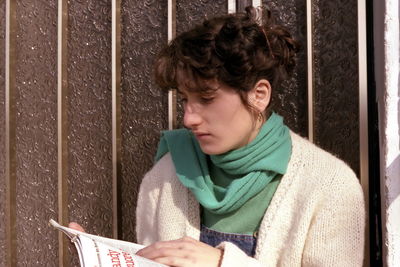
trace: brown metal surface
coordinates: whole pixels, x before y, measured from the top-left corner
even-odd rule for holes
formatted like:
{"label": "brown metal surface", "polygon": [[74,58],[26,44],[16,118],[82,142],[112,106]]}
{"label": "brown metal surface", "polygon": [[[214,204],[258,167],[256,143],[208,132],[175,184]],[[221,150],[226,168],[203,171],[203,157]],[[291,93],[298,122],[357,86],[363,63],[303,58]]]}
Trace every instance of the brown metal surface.
{"label": "brown metal surface", "polygon": [[299,41],[301,45],[301,49],[297,56],[297,64],[292,76],[289,80],[283,82],[280,88],[273,88],[273,96],[272,101],[273,109],[284,118],[286,124],[294,131],[303,136],[308,136],[307,125],[307,65],[306,10],[306,2],[302,0],[291,0],[285,1],[274,0],[270,1],[263,1],[263,5],[271,10],[277,22],[288,27],[294,38]]}
{"label": "brown metal surface", "polygon": [[152,164],[161,130],[167,129],[168,115],[167,111],[168,105],[167,93],[160,90],[154,83],[152,66],[155,55],[167,42],[167,1],[124,1],[122,5],[122,30],[121,49],[122,71],[121,103],[122,119],[121,129],[122,137],[122,152],[121,156],[122,170],[121,192],[122,196],[121,216],[122,224],[122,238],[126,240],[135,240],[135,210],[138,188],[143,175],[149,170]]}
{"label": "brown metal surface", "polygon": [[[48,218],[57,218],[57,89],[57,1],[21,1],[16,1],[15,71],[15,129],[16,177],[16,207],[17,262],[17,266],[32,266],[32,263],[40,263],[44,262],[49,265],[54,265],[58,264],[57,253],[57,232],[48,226]],[[43,243],[52,248],[44,253]]]}
{"label": "brown metal surface", "polygon": [[358,69],[357,0],[345,1],[325,1],[317,0],[313,2],[314,32],[314,86],[315,100],[314,104],[315,120],[315,143],[336,155],[350,165],[358,176],[360,172],[359,145],[359,92]]}
{"label": "brown metal surface", "polygon": [[[112,81],[111,70],[111,1],[103,0],[92,0],[88,1],[70,1],[68,5],[68,101],[68,173],[68,200],[69,220],[79,222],[88,232],[111,237],[113,232],[112,227],[113,214],[112,157],[112,92],[111,85]],[[71,266],[78,266],[77,256],[73,256],[71,260]],[[71,251],[71,255],[76,255],[76,251]]]}
{"label": "brown metal surface", "polygon": [[[0,248],[5,248],[0,250],[0,266],[6,266],[6,207],[6,145],[5,147],[6,141],[6,117],[5,112],[1,112],[0,115]],[[6,1],[1,1],[0,6],[0,110],[5,111],[6,108],[5,103],[5,92],[6,94],[5,85],[6,73],[5,69],[6,63],[5,44],[6,36]]]}
{"label": "brown metal surface", "polygon": [[17,259],[16,255],[17,251],[16,236],[16,173],[15,128],[15,60],[16,62],[15,53],[16,25],[15,12],[16,10],[15,1],[8,0],[6,3],[6,23],[5,50],[6,56],[5,67],[5,126],[5,159],[5,190],[6,194],[5,209],[5,230],[6,234],[5,245],[5,250],[6,254],[5,263],[7,267],[14,267],[17,263]]}

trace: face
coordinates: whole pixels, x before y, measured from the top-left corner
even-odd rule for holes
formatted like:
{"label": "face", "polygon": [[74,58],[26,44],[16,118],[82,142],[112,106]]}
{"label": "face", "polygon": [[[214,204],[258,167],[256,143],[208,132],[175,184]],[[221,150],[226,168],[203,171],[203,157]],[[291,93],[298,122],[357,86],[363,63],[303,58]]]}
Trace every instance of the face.
{"label": "face", "polygon": [[203,152],[210,155],[221,154],[244,146],[250,142],[256,137],[259,128],[255,127],[253,114],[249,111],[243,103],[238,93],[233,89],[224,85],[219,85],[215,83],[209,87],[218,89],[207,95],[201,95],[196,92],[191,92],[183,88],[179,88],[184,107],[184,125],[192,131],[198,141]]}

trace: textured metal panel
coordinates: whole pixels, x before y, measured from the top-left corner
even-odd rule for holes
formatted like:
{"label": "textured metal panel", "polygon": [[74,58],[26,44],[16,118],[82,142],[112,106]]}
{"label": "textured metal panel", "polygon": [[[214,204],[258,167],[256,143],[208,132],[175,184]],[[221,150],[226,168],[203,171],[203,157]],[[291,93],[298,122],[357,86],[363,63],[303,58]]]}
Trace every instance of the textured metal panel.
{"label": "textured metal panel", "polygon": [[16,90],[15,81],[16,49],[16,6],[15,1],[7,0],[6,3],[6,34],[5,51],[6,55],[5,82],[5,126],[6,168],[5,172],[6,196],[6,219],[6,262],[7,266],[12,267],[16,266],[17,262],[16,256],[17,250],[16,221],[16,137]]}
{"label": "textured metal panel", "polygon": [[290,79],[282,83],[281,88],[273,88],[273,93],[272,104],[276,112],[283,116],[287,125],[294,131],[304,136],[307,136],[307,64],[307,56],[306,52],[307,46],[306,41],[306,1],[300,0],[296,0],[280,1],[276,0],[266,1],[264,0],[262,4],[272,11],[277,23],[284,25],[287,27],[295,39],[299,41],[301,45],[301,50],[297,56],[297,65]]}
{"label": "textured metal panel", "polygon": [[[69,93],[68,112],[68,191],[70,221],[78,221],[88,232],[112,237],[112,147],[111,142],[112,138],[111,81],[111,2],[107,0],[92,0],[90,1],[69,1],[68,29],[69,33],[68,46],[68,89]],[[71,257],[71,266],[78,266],[77,257]],[[76,255],[75,251],[70,255]]]}
{"label": "textured metal panel", "polygon": [[167,1],[123,1],[121,14],[123,27],[121,32],[122,38],[121,45],[122,74],[121,101],[122,125],[121,129],[122,135],[122,151],[121,155],[122,171],[122,179],[121,183],[122,201],[121,217],[122,221],[122,240],[135,240],[135,208],[139,184],[145,172],[151,168],[161,130],[167,128],[168,115],[167,110],[167,93],[161,91],[154,84],[152,67],[154,57],[167,42]]}
{"label": "textured metal panel", "polygon": [[16,42],[16,147],[17,204],[17,266],[57,266],[57,232],[48,225],[48,218],[57,218],[57,131],[56,127],[57,101],[56,87],[57,33],[56,23],[57,19],[57,5],[55,0],[46,0],[29,2],[16,0],[17,37]]}
{"label": "textured metal panel", "polygon": [[[68,46],[68,89],[69,93],[68,112],[68,174],[69,184],[68,188],[69,212],[71,221],[78,221],[89,232],[112,237],[112,148],[111,144],[112,136],[111,97],[111,1],[104,1],[92,0],[90,1],[69,1],[69,8],[68,29],[69,33]],[[71,259],[71,266],[79,266],[75,251],[70,251]]]}
{"label": "textured metal panel", "polygon": [[210,18],[214,16],[220,15],[227,14],[228,10],[226,0],[218,0],[214,1],[204,0],[197,1],[183,0],[176,0],[177,6],[177,26],[176,26],[178,34],[183,32],[200,23],[206,18]]}
{"label": "textured metal panel", "polygon": [[347,162],[358,175],[359,173],[359,115],[358,68],[357,0],[345,1],[328,1],[316,0],[313,5],[314,25],[314,41],[315,93],[315,142],[320,146],[338,156]]}
{"label": "textured metal panel", "polygon": [[[0,178],[0,266],[5,266],[6,255],[5,253],[6,237],[5,228],[6,230],[5,217],[5,205],[6,201],[5,182],[5,171],[6,167],[5,164],[6,160],[5,155],[6,148],[5,147],[5,112],[0,112]],[[5,15],[6,1],[1,1],[0,6],[0,110],[5,111],[5,33],[6,17]]]}

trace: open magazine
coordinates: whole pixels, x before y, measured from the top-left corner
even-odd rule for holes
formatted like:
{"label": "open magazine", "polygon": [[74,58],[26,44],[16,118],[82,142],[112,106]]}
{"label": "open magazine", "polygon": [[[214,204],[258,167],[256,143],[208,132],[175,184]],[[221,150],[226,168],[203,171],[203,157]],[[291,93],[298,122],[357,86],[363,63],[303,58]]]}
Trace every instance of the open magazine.
{"label": "open magazine", "polygon": [[144,246],[129,242],[89,234],[66,227],[62,226],[55,221],[51,219],[49,221],[52,226],[66,234],[76,246],[78,253],[81,267],[116,267],[114,266],[123,267],[156,267],[167,266],[136,255],[134,254]]}

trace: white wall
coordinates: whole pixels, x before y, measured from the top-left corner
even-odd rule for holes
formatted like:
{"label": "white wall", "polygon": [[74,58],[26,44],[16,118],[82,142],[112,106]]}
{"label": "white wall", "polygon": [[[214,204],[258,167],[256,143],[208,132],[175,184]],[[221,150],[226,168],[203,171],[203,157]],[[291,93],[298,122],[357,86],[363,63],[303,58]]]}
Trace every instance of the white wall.
{"label": "white wall", "polygon": [[383,248],[384,266],[395,267],[400,266],[400,88],[399,55],[400,48],[399,43],[399,0],[374,0],[374,32],[375,54],[375,68],[379,116],[380,146],[381,190],[382,216]]}

